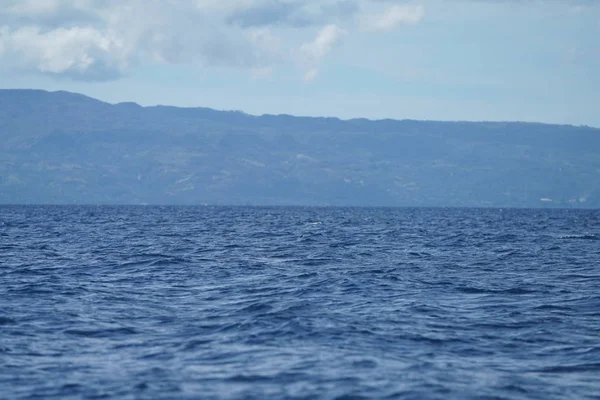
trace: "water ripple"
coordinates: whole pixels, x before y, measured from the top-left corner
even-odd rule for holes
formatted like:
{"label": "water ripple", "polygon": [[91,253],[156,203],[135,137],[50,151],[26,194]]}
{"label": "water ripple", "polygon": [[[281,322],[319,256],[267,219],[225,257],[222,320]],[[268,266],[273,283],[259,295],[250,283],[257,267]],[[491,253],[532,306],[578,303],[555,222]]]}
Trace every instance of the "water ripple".
{"label": "water ripple", "polygon": [[336,399],[597,398],[600,349],[600,299],[598,295],[600,211],[349,208],[170,207],[104,207],[4,206],[0,208],[0,397],[14,399],[111,398]]}

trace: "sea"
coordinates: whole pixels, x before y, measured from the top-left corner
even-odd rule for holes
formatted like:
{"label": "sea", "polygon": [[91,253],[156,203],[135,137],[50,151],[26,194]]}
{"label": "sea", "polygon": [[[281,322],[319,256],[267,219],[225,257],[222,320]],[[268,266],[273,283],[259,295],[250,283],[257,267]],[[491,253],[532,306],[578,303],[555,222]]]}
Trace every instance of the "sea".
{"label": "sea", "polygon": [[550,209],[361,208],[303,207],[0,206],[0,399],[600,399],[600,210]]}

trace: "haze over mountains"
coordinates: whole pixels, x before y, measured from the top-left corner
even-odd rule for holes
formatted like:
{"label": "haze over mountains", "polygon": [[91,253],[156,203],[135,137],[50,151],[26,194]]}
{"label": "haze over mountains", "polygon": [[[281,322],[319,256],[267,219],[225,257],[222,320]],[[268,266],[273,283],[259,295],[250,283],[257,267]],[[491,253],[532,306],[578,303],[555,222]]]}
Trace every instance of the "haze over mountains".
{"label": "haze over mountains", "polygon": [[518,207],[600,207],[600,129],[529,123],[404,121],[296,117],[285,115],[252,116],[239,112],[218,111],[206,108],[142,107],[133,103],[109,104],[74,93],[0,89],[0,203],[87,204],[242,204],[265,205],[336,205]]}

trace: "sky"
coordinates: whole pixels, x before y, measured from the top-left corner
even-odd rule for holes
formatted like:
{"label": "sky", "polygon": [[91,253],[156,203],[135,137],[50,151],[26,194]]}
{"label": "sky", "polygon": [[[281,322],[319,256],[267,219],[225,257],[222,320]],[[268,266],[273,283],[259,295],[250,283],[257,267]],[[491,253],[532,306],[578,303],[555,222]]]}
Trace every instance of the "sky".
{"label": "sky", "polygon": [[284,114],[347,118],[495,121],[531,121],[600,127],[600,0],[147,0],[0,0],[0,88],[25,88],[73,91],[113,103],[132,101],[144,105],[164,104],[191,107],[200,106],[258,114]]}

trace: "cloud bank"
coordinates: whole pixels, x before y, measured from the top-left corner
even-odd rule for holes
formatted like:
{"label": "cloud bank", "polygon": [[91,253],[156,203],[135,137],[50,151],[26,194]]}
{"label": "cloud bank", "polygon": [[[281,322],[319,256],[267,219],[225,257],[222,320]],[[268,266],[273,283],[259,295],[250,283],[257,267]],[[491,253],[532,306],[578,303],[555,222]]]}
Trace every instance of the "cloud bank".
{"label": "cloud bank", "polygon": [[423,6],[387,3],[376,4],[371,0],[157,0],[3,0],[0,16],[0,68],[37,73],[78,80],[101,81],[117,79],[129,73],[135,66],[153,63],[194,65],[200,67],[223,67],[242,68],[263,74],[283,63],[297,63],[303,70],[304,79],[309,82],[317,76],[320,64],[348,32],[362,25],[373,31],[390,31],[404,24],[417,24],[424,16]]}

